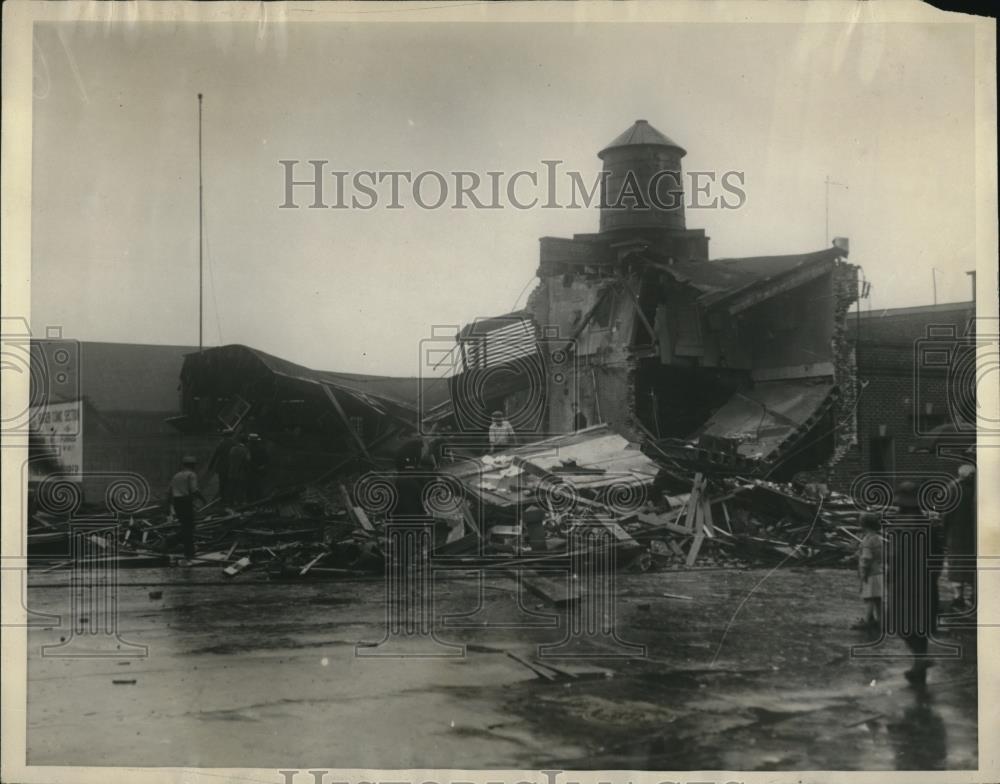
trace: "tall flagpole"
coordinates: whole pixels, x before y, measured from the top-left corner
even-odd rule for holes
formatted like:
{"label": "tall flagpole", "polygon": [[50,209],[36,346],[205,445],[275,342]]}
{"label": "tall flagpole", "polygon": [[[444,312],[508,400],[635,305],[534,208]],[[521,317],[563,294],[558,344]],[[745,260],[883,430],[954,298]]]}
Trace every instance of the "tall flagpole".
{"label": "tall flagpole", "polygon": [[202,93],[198,93],[198,171],[199,193],[199,252],[198,321],[198,344],[199,354],[203,349],[203,192],[202,169],[202,101],[203,97]]}
{"label": "tall flagpole", "polygon": [[828,174],[825,179],[825,231],[824,248],[830,244],[829,227],[829,194],[830,178]]}

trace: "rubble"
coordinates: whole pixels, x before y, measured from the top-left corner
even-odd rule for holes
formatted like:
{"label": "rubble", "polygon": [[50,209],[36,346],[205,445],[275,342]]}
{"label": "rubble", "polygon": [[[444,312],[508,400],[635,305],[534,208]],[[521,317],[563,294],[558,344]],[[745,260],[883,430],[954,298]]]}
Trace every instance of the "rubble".
{"label": "rubble", "polygon": [[[692,568],[748,568],[752,566],[846,566],[852,564],[860,537],[855,522],[858,512],[849,498],[814,484],[777,483],[763,479],[694,471],[665,459],[657,461],[603,424],[577,432],[515,447],[499,454],[452,456],[421,481],[447,480],[458,491],[450,506],[438,504],[429,513],[439,525],[434,545],[438,553],[449,555],[455,566],[525,570],[569,563],[583,554],[587,531],[598,531],[598,548],[610,551],[619,567],[640,571]],[[328,471],[312,483],[279,490],[260,501],[226,509],[213,500],[197,514],[195,536],[198,555],[189,561],[176,555],[180,524],[159,504],[120,518],[116,563],[122,568],[177,565],[218,568],[231,580],[251,571],[264,571],[269,579],[290,580],[330,579],[382,573],[386,554],[386,511],[366,507],[358,476]],[[53,557],[49,569],[68,568],[68,520],[37,512],[30,517],[29,553]],[[536,578],[530,590],[555,604],[565,603],[573,598]],[[391,473],[370,473],[364,476],[391,482]],[[98,535],[89,537],[101,548],[106,546]]]}

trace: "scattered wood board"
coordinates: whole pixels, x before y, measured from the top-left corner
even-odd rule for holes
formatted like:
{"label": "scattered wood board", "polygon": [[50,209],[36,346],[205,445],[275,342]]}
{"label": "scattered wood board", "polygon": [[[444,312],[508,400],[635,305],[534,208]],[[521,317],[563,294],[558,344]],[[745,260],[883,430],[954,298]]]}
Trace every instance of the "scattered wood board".
{"label": "scattered wood board", "polygon": [[554,671],[561,676],[581,680],[603,679],[613,677],[614,671],[609,669],[590,665],[564,662],[560,660],[556,663],[549,663],[547,660],[544,666]]}
{"label": "scattered wood board", "polygon": [[521,584],[532,594],[556,606],[563,606],[580,599],[579,587],[567,579],[558,580],[545,577],[535,573],[521,572],[520,577]]}
{"label": "scattered wood board", "polygon": [[326,551],[322,552],[306,564],[299,572],[299,576],[303,576],[307,574],[310,570],[316,564],[328,554]]}
{"label": "scattered wood board", "polygon": [[249,557],[244,557],[235,563],[227,567],[223,571],[223,573],[228,576],[234,576],[245,570],[251,566],[251,561]]}
{"label": "scattered wood board", "polygon": [[534,672],[539,676],[551,681],[555,680],[560,676],[557,672],[540,663],[531,661],[523,657],[518,654],[508,650],[506,655]]}

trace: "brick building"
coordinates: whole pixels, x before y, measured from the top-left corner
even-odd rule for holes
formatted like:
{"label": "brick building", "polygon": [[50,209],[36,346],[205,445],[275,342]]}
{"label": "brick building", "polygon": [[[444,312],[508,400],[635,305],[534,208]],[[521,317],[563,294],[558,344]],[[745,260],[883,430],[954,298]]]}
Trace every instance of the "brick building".
{"label": "brick building", "polygon": [[834,466],[830,482],[845,490],[860,473],[869,472],[953,471],[958,461],[973,462],[967,449],[975,444],[975,396],[974,373],[977,343],[974,334],[975,302],[967,302],[876,310],[850,315],[847,334],[854,345],[858,375],[857,442],[844,451]]}
{"label": "brick building", "polygon": [[[696,454],[739,472],[765,475],[813,466],[854,442],[853,420],[840,412],[853,409],[854,373],[852,345],[847,337],[846,315],[857,294],[857,268],[847,262],[846,241],[825,249],[791,255],[711,260],[705,231],[686,227],[681,165],[684,149],[641,119],[597,154],[602,161],[600,232],[564,238],[541,238],[538,281],[524,312],[502,318],[532,323],[538,336],[538,357],[482,364],[485,352],[463,345],[463,356],[475,355],[478,363],[464,365],[476,381],[452,386],[473,389],[491,406],[502,405],[518,431],[561,433],[571,429],[575,410],[581,410],[590,424],[605,423],[632,440],[645,439],[682,461]],[[495,400],[501,376],[534,380],[529,390]],[[501,342],[479,330],[465,330],[458,340]],[[530,365],[530,372],[519,374],[513,367]],[[471,408],[459,398],[455,408]],[[504,357],[497,345],[491,356]]]}

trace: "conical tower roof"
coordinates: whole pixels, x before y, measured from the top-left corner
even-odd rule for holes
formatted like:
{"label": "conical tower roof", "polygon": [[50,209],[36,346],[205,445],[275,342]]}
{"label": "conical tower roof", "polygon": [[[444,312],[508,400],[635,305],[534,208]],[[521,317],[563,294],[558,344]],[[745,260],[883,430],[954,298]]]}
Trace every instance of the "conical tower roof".
{"label": "conical tower roof", "polygon": [[645,119],[639,119],[630,127],[599,152],[598,156],[602,158],[609,150],[625,147],[647,145],[669,147],[678,150],[683,156],[687,153],[682,147],[648,123]]}

